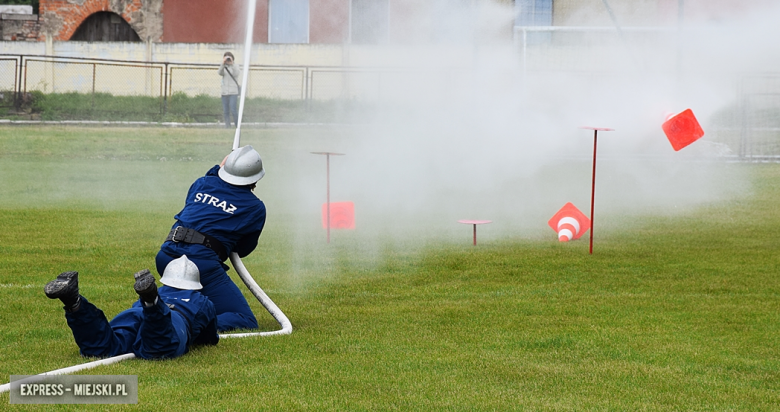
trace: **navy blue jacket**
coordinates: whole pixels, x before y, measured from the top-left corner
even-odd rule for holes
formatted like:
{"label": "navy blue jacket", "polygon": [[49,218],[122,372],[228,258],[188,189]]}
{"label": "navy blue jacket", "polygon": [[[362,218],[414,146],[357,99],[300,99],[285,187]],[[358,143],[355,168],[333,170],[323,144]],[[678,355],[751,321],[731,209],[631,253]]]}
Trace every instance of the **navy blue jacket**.
{"label": "navy blue jacket", "polygon": [[[214,237],[222,243],[226,250],[228,257],[233,250],[242,258],[254,250],[264,226],[266,217],[266,209],[264,203],[256,197],[248,186],[233,186],[219,178],[218,173],[220,166],[216,165],[209,170],[206,175],[196,180],[189,189],[184,208],[174,217],[177,221],[172,227],[183,226]],[[186,255],[191,259],[219,259],[215,252],[202,245],[169,242],[164,243],[160,250],[172,256]]]}

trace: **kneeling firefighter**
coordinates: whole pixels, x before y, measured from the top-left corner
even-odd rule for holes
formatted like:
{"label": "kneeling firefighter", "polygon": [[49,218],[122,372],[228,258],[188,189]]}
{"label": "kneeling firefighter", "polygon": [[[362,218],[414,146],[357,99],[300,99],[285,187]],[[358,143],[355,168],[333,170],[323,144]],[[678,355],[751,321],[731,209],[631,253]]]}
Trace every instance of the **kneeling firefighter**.
{"label": "kneeling firefighter", "polygon": [[161,274],[170,261],[186,254],[198,267],[203,288],[201,292],[214,303],[217,315],[217,327],[220,332],[238,329],[257,329],[258,323],[243,295],[227,273],[230,268],[224,263],[232,251],[244,258],[255,249],[266,220],[266,206],[253,192],[257,183],[265,174],[262,160],[258,152],[250,146],[243,146],[232,151],[220,164],[214,166],[192,184],[187,194],[184,207],[174,218],[176,220],[156,257],[157,270]]}

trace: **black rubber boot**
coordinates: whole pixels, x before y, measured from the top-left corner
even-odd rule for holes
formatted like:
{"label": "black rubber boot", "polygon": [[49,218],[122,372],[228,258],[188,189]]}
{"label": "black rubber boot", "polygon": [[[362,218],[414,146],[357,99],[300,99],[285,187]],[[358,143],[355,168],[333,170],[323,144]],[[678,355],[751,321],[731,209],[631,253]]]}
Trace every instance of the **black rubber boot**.
{"label": "black rubber boot", "polygon": [[150,306],[154,304],[158,297],[157,287],[154,276],[150,272],[148,269],[144,269],[134,274],[135,282],[134,289],[139,296],[141,300],[146,306]]}
{"label": "black rubber boot", "polygon": [[47,297],[51,299],[59,299],[63,302],[65,311],[74,311],[78,309],[80,302],[80,298],[78,286],[78,271],[69,271],[61,273],[56,279],[46,284],[44,291]]}

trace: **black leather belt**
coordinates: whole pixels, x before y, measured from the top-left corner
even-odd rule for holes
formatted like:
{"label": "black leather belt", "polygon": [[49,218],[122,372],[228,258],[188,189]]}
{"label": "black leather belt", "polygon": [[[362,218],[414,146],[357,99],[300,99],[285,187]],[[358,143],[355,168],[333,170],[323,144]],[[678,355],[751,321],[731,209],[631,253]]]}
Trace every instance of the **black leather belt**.
{"label": "black leather belt", "polygon": [[169,232],[166,241],[172,241],[176,243],[200,244],[214,251],[223,262],[227,260],[228,256],[224,247],[220,241],[208,235],[204,234],[192,229],[181,226],[177,226]]}

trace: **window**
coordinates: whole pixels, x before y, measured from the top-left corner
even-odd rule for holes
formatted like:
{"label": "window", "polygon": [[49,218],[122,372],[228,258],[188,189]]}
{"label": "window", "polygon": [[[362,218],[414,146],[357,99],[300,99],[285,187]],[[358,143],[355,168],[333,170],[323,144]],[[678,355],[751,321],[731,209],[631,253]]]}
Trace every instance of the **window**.
{"label": "window", "polygon": [[[516,16],[515,21],[515,26],[552,26],[553,18],[553,0],[516,0],[515,7]],[[551,40],[551,32],[531,32],[525,34],[525,40],[526,44],[536,44],[549,43]]]}
{"label": "window", "polygon": [[386,43],[388,39],[389,0],[351,0],[350,13],[350,42],[356,44],[379,44]]}
{"label": "window", "polygon": [[269,0],[269,43],[309,43],[309,0]]}
{"label": "window", "polygon": [[551,26],[552,22],[553,0],[516,0],[515,7],[516,15],[515,26]]}

